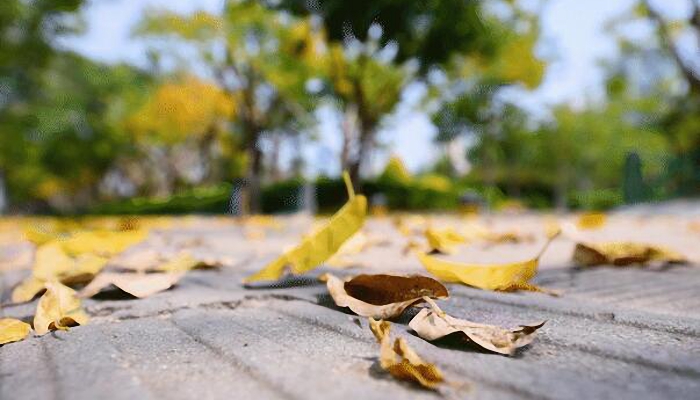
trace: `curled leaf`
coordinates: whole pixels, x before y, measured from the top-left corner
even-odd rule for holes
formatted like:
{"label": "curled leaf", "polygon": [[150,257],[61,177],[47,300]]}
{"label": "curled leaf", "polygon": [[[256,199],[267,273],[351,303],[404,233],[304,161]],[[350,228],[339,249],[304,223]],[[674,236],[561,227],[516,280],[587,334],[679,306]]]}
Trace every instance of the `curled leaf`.
{"label": "curled leaf", "polygon": [[29,335],[30,329],[30,325],[22,321],[11,318],[2,318],[0,321],[0,345],[23,340]]}
{"label": "curled leaf", "polygon": [[330,274],[323,274],[322,279],[326,281],[327,287],[336,305],[340,307],[347,307],[360,316],[384,319],[389,319],[399,316],[407,307],[424,301],[423,297],[448,298],[448,291],[442,284],[432,278],[421,276],[399,276],[379,274],[375,275],[359,275],[347,281],[342,280]]}
{"label": "curled leaf", "polygon": [[423,361],[414,350],[410,348],[404,338],[398,338],[392,343],[390,335],[391,323],[382,320],[378,321],[371,318],[369,319],[370,329],[381,346],[380,355],[380,367],[385,370],[398,379],[419,384],[423,387],[434,390],[444,381],[443,374],[436,365]]}
{"label": "curled leaf", "polygon": [[122,273],[108,272],[104,272],[98,275],[85,287],[80,292],[80,297],[86,298],[94,296],[108,286],[113,285],[126,292],[138,298],[144,298],[168,289],[176,283],[184,276],[185,272],[178,272],[148,273],[136,273],[128,272]]}
{"label": "curled leaf", "polygon": [[447,261],[422,253],[418,253],[418,258],[428,271],[442,281],[447,282],[461,283],[471,286],[487,290],[509,291],[518,290],[546,291],[528,282],[536,275],[540,258],[551,242],[558,235],[558,231],[555,235],[551,236],[536,257],[522,262],[489,265],[460,263]]}
{"label": "curled leaf", "polygon": [[453,253],[458,245],[463,244],[467,242],[467,238],[466,238],[453,229],[449,228],[442,230],[438,230],[431,228],[425,230],[424,234],[432,251],[444,254],[448,254]]}
{"label": "curled leaf", "polygon": [[70,327],[86,324],[89,318],[82,308],[81,303],[74,290],[58,282],[48,282],[46,285],[46,291],[39,301],[37,307],[34,319],[34,329],[38,335],[42,335],[54,330],[66,330]]}
{"label": "curled leaf", "polygon": [[663,247],[639,243],[627,242],[612,242],[608,243],[595,244],[585,243],[577,243],[573,255],[573,259],[577,264],[585,266],[608,265],[614,265],[621,266],[633,264],[644,264],[655,261],[670,264],[681,264],[689,262],[684,256],[672,250]]}
{"label": "curled leaf", "polygon": [[483,349],[501,354],[512,355],[516,349],[527,345],[534,340],[536,330],[543,326],[545,322],[532,325],[524,325],[512,330],[496,326],[477,323],[453,317],[444,313],[431,299],[425,300],[431,305],[432,309],[423,309],[410,321],[409,326],[422,338],[429,341],[434,341],[455,333],[461,334],[463,339],[474,344]]}
{"label": "curled leaf", "polygon": [[366,215],[367,201],[363,195],[355,195],[349,176],[344,173],[349,196],[348,202],[332,217],[328,223],[304,239],[299,245],[288,251],[255,274],[246,278],[245,283],[268,280],[276,280],[280,278],[287,267],[291,268],[292,273],[297,274],[308,272],[327,260],[349,239],[364,225]]}

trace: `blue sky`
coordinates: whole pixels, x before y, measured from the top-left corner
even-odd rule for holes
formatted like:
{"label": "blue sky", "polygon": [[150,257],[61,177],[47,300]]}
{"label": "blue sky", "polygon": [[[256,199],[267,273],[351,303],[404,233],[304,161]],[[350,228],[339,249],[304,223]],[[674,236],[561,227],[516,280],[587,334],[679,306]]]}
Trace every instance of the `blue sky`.
{"label": "blue sky", "polygon": [[[543,84],[534,92],[517,91],[511,95],[516,101],[537,113],[546,110],[547,106],[559,102],[581,104],[588,98],[600,96],[601,90],[601,71],[597,64],[599,59],[615,55],[615,42],[603,32],[605,22],[629,8],[634,0],[550,0],[542,14],[543,37],[539,50],[551,61]],[[89,26],[84,36],[63,40],[62,45],[76,50],[95,59],[108,62],[126,61],[143,65],[144,47],[130,38],[131,27],[137,22],[144,9],[151,7],[164,8],[184,12],[202,9],[213,11],[220,9],[222,0],[92,0],[84,13]],[[438,156],[439,152],[431,143],[435,132],[426,114],[414,111],[410,103],[419,93],[413,90],[394,116],[393,128],[380,134],[388,150],[379,152],[372,160],[373,169],[382,167],[389,152],[399,154],[411,170],[416,171],[426,166]],[[339,136],[328,113],[322,113],[319,142],[305,148],[306,160],[317,167],[309,172],[320,172],[337,173],[338,168],[335,164],[340,145]]]}

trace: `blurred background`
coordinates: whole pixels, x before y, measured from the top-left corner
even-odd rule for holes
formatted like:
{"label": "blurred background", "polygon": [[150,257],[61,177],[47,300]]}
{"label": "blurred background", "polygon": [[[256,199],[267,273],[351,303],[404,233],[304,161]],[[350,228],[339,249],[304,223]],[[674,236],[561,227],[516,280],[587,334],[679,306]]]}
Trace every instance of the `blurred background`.
{"label": "blurred background", "polygon": [[420,1],[384,0],[1,0],[0,5],[0,212],[12,214],[172,214],[196,212],[273,213],[293,211],[311,197],[320,211],[334,209],[347,199],[340,174],[345,169],[374,205],[392,210],[452,210],[471,202],[494,208],[563,209],[598,209],[700,195],[700,0],[442,0]]}

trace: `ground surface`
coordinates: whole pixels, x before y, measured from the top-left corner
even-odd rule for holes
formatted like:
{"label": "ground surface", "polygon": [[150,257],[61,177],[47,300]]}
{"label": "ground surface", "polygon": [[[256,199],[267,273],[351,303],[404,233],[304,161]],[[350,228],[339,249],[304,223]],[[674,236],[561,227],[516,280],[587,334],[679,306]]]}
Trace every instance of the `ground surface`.
{"label": "ground surface", "polygon": [[[435,394],[396,381],[382,373],[377,366],[378,347],[364,320],[334,306],[323,285],[314,280],[318,273],[331,270],[328,266],[310,275],[284,281],[282,285],[252,289],[241,287],[240,278],[262,267],[309,226],[302,220],[286,219],[286,229],[266,231],[264,239],[221,219],[195,219],[162,233],[174,241],[205,238],[201,250],[232,260],[221,270],[192,271],[173,289],[139,301],[114,293],[84,302],[92,320],[88,325],[0,347],[0,399],[144,399],[391,398],[438,398]],[[394,332],[403,335],[424,358],[440,366],[449,378],[470,383],[471,390],[457,395],[462,398],[610,399],[696,399],[700,390],[700,268],[696,265],[667,268],[575,268],[569,260],[574,242],[562,238],[545,254],[536,284],[566,291],[558,298],[536,293],[495,293],[449,284],[451,299],[440,303],[449,314],[476,321],[512,326],[547,319],[536,341],[512,358],[465,349],[438,347],[415,336],[406,325],[412,315],[406,315],[395,324]],[[675,215],[649,216],[642,210],[614,215],[602,230],[585,234],[590,239],[640,240],[673,246],[696,262],[700,259],[700,234],[693,226],[699,215],[684,210]],[[406,241],[387,220],[372,220],[367,233],[386,241],[352,258],[361,266],[340,270],[338,274],[385,271],[414,273],[423,271],[413,256],[401,254]],[[483,261],[512,261],[531,257],[542,243],[543,216],[499,216],[483,221],[496,230],[514,228],[537,235],[534,243],[467,246],[453,258]],[[2,274],[2,302],[8,301],[9,289],[29,272],[20,268]],[[6,305],[1,314],[31,320],[36,304]],[[461,222],[444,216],[437,223],[455,226]]]}

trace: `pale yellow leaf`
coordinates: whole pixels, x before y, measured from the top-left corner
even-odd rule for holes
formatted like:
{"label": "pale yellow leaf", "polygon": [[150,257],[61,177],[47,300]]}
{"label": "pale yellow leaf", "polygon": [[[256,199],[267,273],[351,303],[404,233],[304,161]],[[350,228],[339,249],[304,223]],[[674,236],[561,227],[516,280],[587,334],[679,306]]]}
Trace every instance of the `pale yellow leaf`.
{"label": "pale yellow leaf", "polygon": [[508,329],[497,326],[477,323],[452,317],[441,310],[428,298],[426,301],[434,308],[430,309],[423,309],[410,321],[409,326],[422,338],[429,341],[437,340],[454,333],[461,333],[463,339],[476,345],[481,348],[494,352],[507,355],[512,355],[516,349],[527,345],[534,340],[536,330],[543,326],[544,322],[531,325],[523,325],[516,329]]}
{"label": "pale yellow leaf", "polygon": [[610,242],[608,243],[577,243],[573,256],[573,259],[577,264],[585,266],[608,265],[614,265],[621,266],[633,264],[646,264],[653,261],[669,264],[681,264],[689,262],[684,256],[670,249],[661,246],[631,242]]}
{"label": "pale yellow leaf", "polygon": [[42,335],[50,331],[59,329],[63,330],[73,326],[86,324],[89,318],[82,308],[81,303],[74,290],[58,282],[46,282],[46,291],[40,299],[38,303],[34,319],[34,329],[38,335]]}
{"label": "pale yellow leaf", "polygon": [[85,287],[81,291],[79,295],[84,298],[92,297],[104,289],[112,285],[138,298],[144,298],[163,291],[167,290],[179,281],[184,276],[185,272],[142,273],[128,272],[121,273],[113,272],[103,272],[98,275]]}
{"label": "pale yellow leaf", "polygon": [[453,253],[458,245],[467,243],[467,239],[456,231],[450,228],[439,230],[433,228],[429,228],[425,230],[424,234],[432,251],[447,254]]}
{"label": "pale yellow leaf", "polygon": [[11,318],[2,318],[0,321],[0,345],[23,340],[29,335],[30,329],[30,325],[22,321]]}

